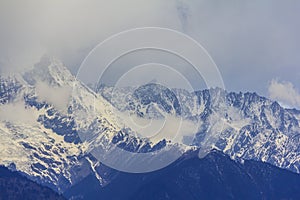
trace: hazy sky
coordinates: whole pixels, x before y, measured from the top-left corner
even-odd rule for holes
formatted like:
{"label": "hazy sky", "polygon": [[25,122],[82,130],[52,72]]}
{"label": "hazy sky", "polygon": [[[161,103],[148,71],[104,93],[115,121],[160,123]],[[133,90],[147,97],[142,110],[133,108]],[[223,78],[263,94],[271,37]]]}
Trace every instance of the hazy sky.
{"label": "hazy sky", "polygon": [[184,32],[195,39],[204,46],[216,63],[222,75],[226,88],[231,91],[255,91],[262,95],[267,96],[280,101],[284,104],[300,108],[300,42],[299,38],[300,32],[300,0],[247,0],[243,1],[235,0],[151,0],[120,0],[116,1],[110,0],[67,0],[63,1],[59,0],[44,1],[32,0],[17,1],[11,0],[0,0],[0,67],[1,73],[12,73],[31,66],[44,54],[54,55],[58,57],[75,73],[88,52],[96,45],[111,35],[127,29],[146,26],[156,26],[169,28]]}

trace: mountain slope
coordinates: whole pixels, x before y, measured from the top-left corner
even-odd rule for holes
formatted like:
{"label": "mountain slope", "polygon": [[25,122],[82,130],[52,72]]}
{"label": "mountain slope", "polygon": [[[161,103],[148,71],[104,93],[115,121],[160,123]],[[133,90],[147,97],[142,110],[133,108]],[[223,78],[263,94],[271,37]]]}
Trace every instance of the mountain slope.
{"label": "mountain slope", "polygon": [[153,200],[166,199],[179,200],[184,199],[188,200],[205,199],[300,199],[300,175],[274,167],[268,164],[255,161],[247,161],[243,164],[233,161],[229,157],[218,151],[213,151],[202,159],[198,158],[197,152],[188,152],[177,161],[171,165],[158,171],[144,174],[130,174],[121,172],[116,175],[111,183],[103,188],[97,186],[95,179],[91,175],[67,191],[64,195],[68,197],[77,197],[80,199],[101,199],[121,200],[137,199]]}
{"label": "mountain slope", "polygon": [[20,175],[16,172],[12,172],[8,169],[4,167],[0,166],[0,199],[18,200],[20,199],[29,200],[34,199],[55,200],[61,200],[65,199],[64,197],[59,195],[55,193],[50,189],[46,187],[43,187],[32,181],[31,181]]}
{"label": "mountain slope", "polygon": [[[0,82],[1,94],[0,136],[3,140],[0,140],[0,164],[7,166],[14,164],[17,170],[23,173],[33,180],[50,187],[61,193],[90,174],[98,178],[98,184],[104,185],[111,180],[105,178],[109,169],[103,167],[100,175],[95,168],[102,165],[89,153],[89,146],[94,145],[99,146],[103,145],[103,141],[113,141],[129,145],[132,141],[126,141],[125,138],[118,138],[113,137],[119,133],[121,129],[117,119],[110,110],[112,106],[104,99],[76,80],[65,67],[62,63],[54,59],[48,58],[43,58],[33,69],[23,74],[9,77],[2,77]],[[150,151],[152,146],[143,140],[143,145]],[[87,138],[82,142],[79,136]],[[63,98],[66,93],[68,94],[67,98]]]}
{"label": "mountain slope", "polygon": [[[21,75],[1,79],[1,94],[2,104],[0,107],[2,114],[1,116],[0,129],[1,142],[0,163],[8,167],[11,163],[15,164],[17,170],[22,172],[27,175],[31,179],[48,186],[58,191],[63,191],[92,172],[91,165],[97,163],[95,160],[91,161],[85,150],[87,145],[80,142],[77,132],[75,122],[67,113],[68,99],[64,102],[61,101],[60,95],[55,92],[62,90],[62,93],[69,92],[71,96],[73,83],[75,79],[63,65],[56,60],[45,58],[31,70]],[[59,104],[65,104],[65,110],[60,109]]]}

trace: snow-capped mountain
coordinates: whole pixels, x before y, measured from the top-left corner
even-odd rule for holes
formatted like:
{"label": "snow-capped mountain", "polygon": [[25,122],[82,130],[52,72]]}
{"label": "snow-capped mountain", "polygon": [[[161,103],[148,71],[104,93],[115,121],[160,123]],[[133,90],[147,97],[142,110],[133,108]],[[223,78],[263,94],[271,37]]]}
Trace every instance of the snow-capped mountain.
{"label": "snow-capped mountain", "polygon": [[[299,126],[300,112],[296,110],[284,109],[277,103],[253,93],[232,93],[219,89],[213,89],[193,92],[177,89],[169,89],[156,84],[149,84],[136,88],[125,88],[115,89],[105,86],[98,87],[97,93],[91,90],[75,78],[62,63],[55,59],[45,57],[32,69],[22,74],[0,78],[0,164],[21,172],[33,180],[51,187],[60,192],[64,191],[90,174],[96,177],[100,185],[104,185],[109,182],[116,172],[97,161],[90,152],[90,146],[101,146],[105,142],[112,143],[128,151],[135,152],[150,152],[169,146],[174,146],[182,151],[187,150],[189,146],[200,149],[199,157],[204,156],[212,149],[217,149],[227,154],[234,160],[254,160],[266,162],[276,166],[300,173],[300,130]],[[119,119],[117,112],[128,113],[139,118],[160,119],[167,115],[171,115],[181,119],[188,125],[184,129],[193,124],[194,132],[184,134],[177,140],[172,141],[167,137],[160,137],[153,140],[131,134],[135,130],[131,126]]]}
{"label": "snow-capped mountain", "polygon": [[[129,96],[130,90],[119,89],[115,89],[111,87],[100,87],[99,93],[103,96],[120,110],[129,110],[141,116],[159,117],[162,112],[172,112],[182,117],[184,120],[191,121],[199,125],[196,133],[191,136],[187,136],[181,141],[200,148],[199,156],[203,157],[212,149],[217,149],[227,154],[234,160],[255,160],[264,162],[299,173],[300,171],[300,150],[299,146],[300,138],[300,128],[299,124],[300,116],[300,111],[293,109],[286,109],[282,107],[276,102],[260,96],[255,93],[240,93],[228,92],[218,88],[207,90],[192,92],[179,89],[169,89],[163,88],[159,85],[151,83],[137,88]],[[156,109],[154,105],[158,105],[162,109]]]}
{"label": "snow-capped mountain", "polygon": [[[129,147],[136,144],[134,138],[120,137],[123,133],[121,130],[123,127],[111,111],[112,107],[103,97],[95,93],[76,80],[62,63],[55,59],[44,57],[34,68],[22,74],[6,77],[1,77],[0,86],[1,99],[0,132],[1,142],[0,165],[4,165],[23,173],[33,180],[51,187],[60,192],[75,184],[87,176],[91,173],[97,177],[100,185],[106,185],[110,180],[110,169],[102,165],[91,155],[89,146],[98,146],[103,144],[103,141],[110,141]],[[152,147],[157,148],[157,145],[147,141],[142,140],[139,145],[144,151],[151,151]],[[81,137],[86,137],[83,143],[78,134],[81,133]]]}
{"label": "snow-capped mountain", "polygon": [[[49,87],[60,88],[71,85],[74,79],[65,68],[61,67],[57,60],[51,63],[49,59],[44,58],[34,69],[22,75],[1,78],[1,121],[0,125],[1,145],[0,162],[2,165],[9,166],[27,175],[34,180],[54,188],[59,191],[63,191],[68,186],[84,177],[88,172],[89,168],[87,159],[83,159],[84,151],[84,144],[80,144],[76,132],[73,122],[68,116],[58,111],[51,103],[44,101],[42,96],[38,96],[37,84],[41,83]],[[46,87],[41,89],[48,89]]]}

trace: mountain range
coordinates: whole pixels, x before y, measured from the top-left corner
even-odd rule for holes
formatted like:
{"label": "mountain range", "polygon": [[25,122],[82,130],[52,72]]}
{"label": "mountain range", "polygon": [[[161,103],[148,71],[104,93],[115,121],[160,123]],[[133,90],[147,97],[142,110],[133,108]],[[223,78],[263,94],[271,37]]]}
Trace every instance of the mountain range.
{"label": "mountain range", "polygon": [[[20,173],[31,180],[48,187],[70,198],[78,198],[91,199],[93,194],[118,199],[122,197],[115,194],[114,190],[121,190],[122,184],[126,188],[126,180],[137,181],[140,185],[134,185],[122,194],[129,199],[139,199],[147,197],[151,199],[180,199],[179,191],[187,191],[181,194],[188,199],[199,199],[204,193],[206,200],[210,198],[239,199],[247,196],[251,199],[299,199],[300,174],[300,110],[283,108],[279,103],[253,93],[236,93],[217,88],[206,89],[201,91],[187,91],[182,89],[168,88],[152,82],[138,87],[118,88],[101,85],[92,90],[70,73],[66,67],[57,59],[45,57],[31,69],[19,74],[0,76],[0,164]],[[97,158],[90,147],[106,149],[105,144],[109,144],[133,153],[147,153],[173,147],[181,153],[180,159],[160,171],[139,175],[129,174],[113,169]],[[145,119],[159,122],[167,116],[171,116],[171,126],[180,122],[182,126],[178,135],[174,136],[171,129],[163,129],[163,134],[158,137],[147,137],[147,132],[140,135],[129,121],[122,121],[122,114],[138,119]],[[77,192],[88,185],[91,193]],[[241,187],[238,183],[245,183],[247,189]],[[287,185],[280,188],[283,180]],[[172,184],[165,183],[170,179]],[[151,192],[158,196],[150,196]],[[186,182],[192,186],[185,186]],[[90,180],[93,185],[87,184]],[[158,187],[149,187],[156,184]],[[172,180],[172,174],[176,177]]]}

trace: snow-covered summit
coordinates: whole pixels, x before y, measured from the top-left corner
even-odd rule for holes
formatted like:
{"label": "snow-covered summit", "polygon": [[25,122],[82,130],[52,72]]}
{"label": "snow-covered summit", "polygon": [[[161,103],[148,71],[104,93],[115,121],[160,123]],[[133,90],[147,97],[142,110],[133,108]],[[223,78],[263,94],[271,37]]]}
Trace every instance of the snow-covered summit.
{"label": "snow-covered summit", "polygon": [[[102,141],[109,141],[129,151],[140,152],[148,152],[163,148],[168,145],[189,145],[200,149],[199,155],[204,156],[212,149],[217,149],[229,155],[233,160],[242,160],[249,159],[261,161],[299,173],[300,165],[300,150],[299,146],[300,138],[300,112],[296,110],[285,109],[277,103],[253,93],[233,93],[218,89],[203,90],[190,93],[184,90],[165,88],[153,83],[137,88],[124,88],[114,89],[110,87],[102,86],[96,93],[77,80],[59,60],[45,56],[34,68],[21,74],[8,77],[0,77],[0,165],[12,166],[32,179],[52,187],[59,191],[63,191],[90,174],[94,174],[102,185],[110,181],[111,169],[105,167],[89,153],[89,146],[94,145],[102,145]],[[130,134],[133,130],[120,120],[119,112],[135,115],[139,118],[146,118],[159,119],[167,115],[173,115],[187,123],[186,131],[179,140],[171,141],[163,138],[153,141]],[[85,133],[88,140],[82,140]],[[190,129],[192,124],[196,130]]]}

